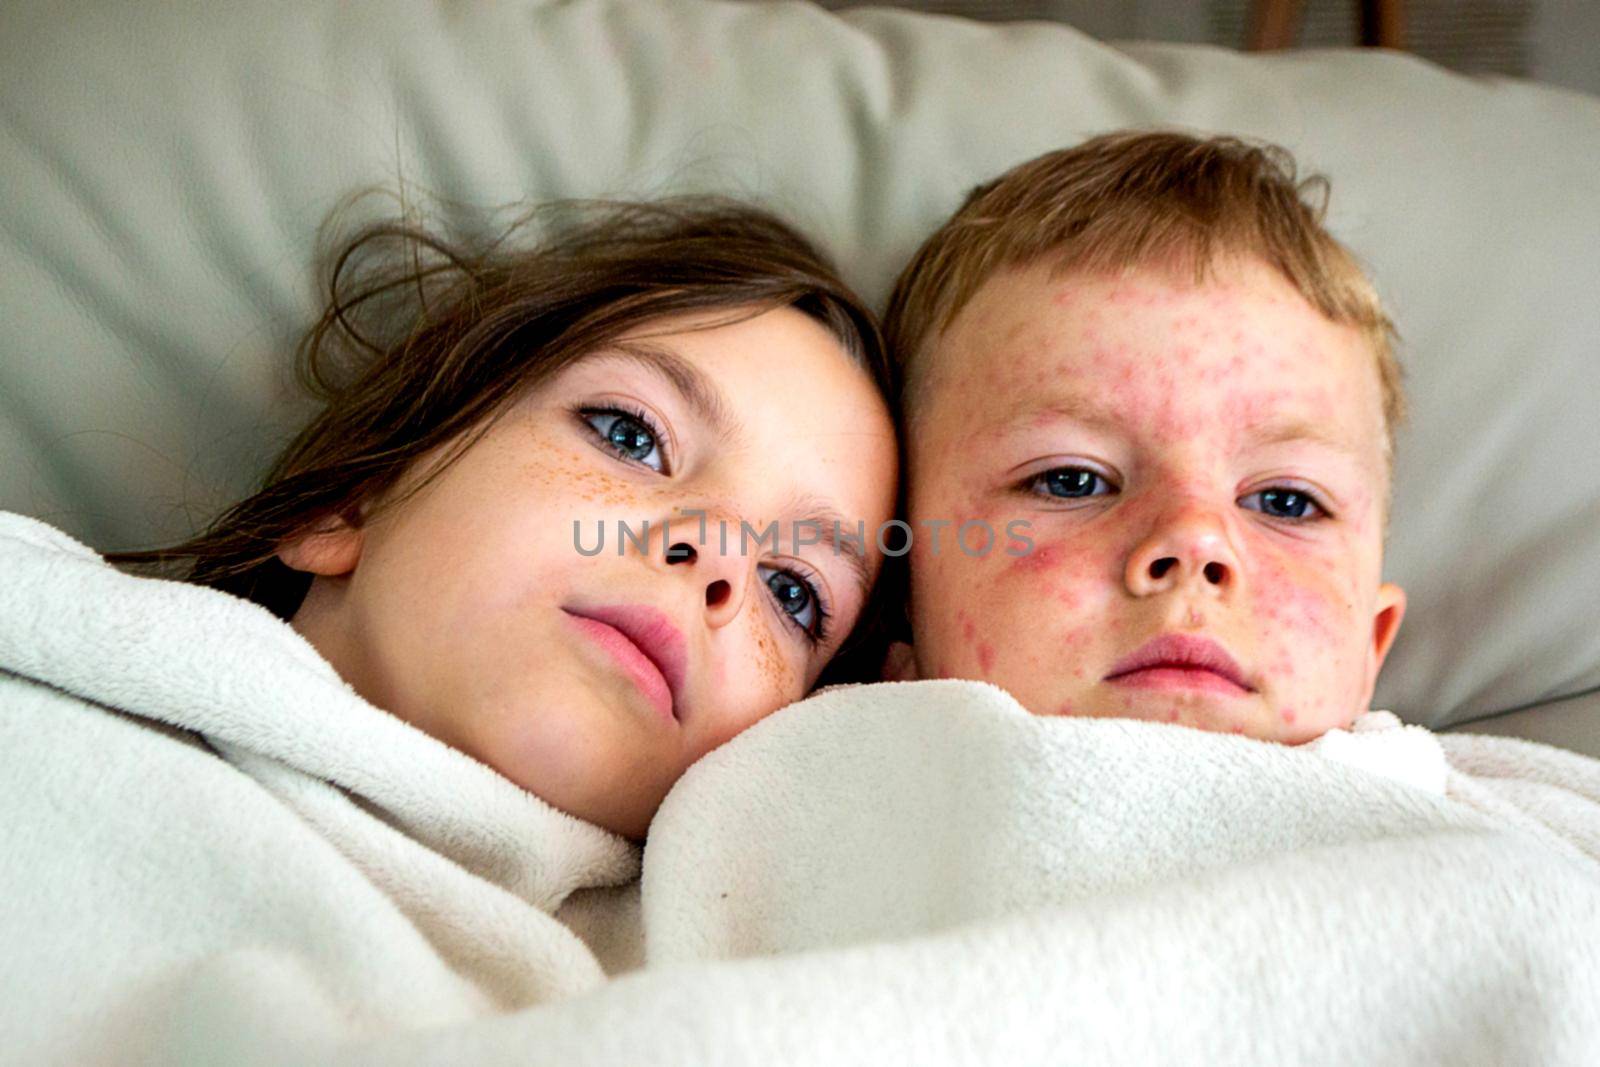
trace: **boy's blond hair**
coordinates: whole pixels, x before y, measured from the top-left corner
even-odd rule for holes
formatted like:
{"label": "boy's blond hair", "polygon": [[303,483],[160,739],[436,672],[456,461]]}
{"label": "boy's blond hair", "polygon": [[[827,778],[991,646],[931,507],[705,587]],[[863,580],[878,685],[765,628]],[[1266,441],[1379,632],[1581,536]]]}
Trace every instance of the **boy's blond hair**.
{"label": "boy's blond hair", "polygon": [[1393,328],[1373,287],[1349,251],[1322,227],[1329,185],[1319,175],[1300,180],[1287,150],[1228,137],[1199,138],[1179,132],[1113,132],[1027,161],[973,191],[959,210],[923,244],[896,281],[885,318],[885,333],[904,384],[902,410],[908,424],[928,377],[927,350],[988,278],[1003,269],[1048,259],[1063,273],[1072,270],[1112,273],[1134,266],[1171,262],[1204,282],[1230,257],[1257,256],[1278,269],[1311,305],[1332,321],[1358,328],[1374,352],[1382,393],[1388,456],[1404,409],[1401,373],[1392,349]]}

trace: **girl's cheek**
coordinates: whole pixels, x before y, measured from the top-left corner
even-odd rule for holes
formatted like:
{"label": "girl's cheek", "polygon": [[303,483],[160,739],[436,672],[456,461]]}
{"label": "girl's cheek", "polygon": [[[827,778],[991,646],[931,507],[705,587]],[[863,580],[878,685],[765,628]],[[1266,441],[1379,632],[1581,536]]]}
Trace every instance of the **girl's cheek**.
{"label": "girl's cheek", "polygon": [[749,622],[747,644],[742,655],[722,658],[711,672],[711,683],[705,690],[723,703],[720,728],[705,750],[709,751],[779,708],[803,696],[802,677],[796,670],[784,646],[785,636],[773,632],[765,620],[753,619]]}
{"label": "girl's cheek", "polygon": [[574,498],[585,503],[617,507],[634,503],[640,496],[639,487],[607,468],[608,458],[594,449],[575,447],[554,435],[541,435],[525,446],[527,453],[538,458],[525,463],[523,468],[529,483],[558,495]]}
{"label": "girl's cheek", "polygon": [[757,675],[757,685],[767,693],[776,695],[780,700],[793,699],[799,695],[799,683],[796,673],[780,643],[780,638],[765,621],[755,621],[752,626],[755,643],[752,663]]}

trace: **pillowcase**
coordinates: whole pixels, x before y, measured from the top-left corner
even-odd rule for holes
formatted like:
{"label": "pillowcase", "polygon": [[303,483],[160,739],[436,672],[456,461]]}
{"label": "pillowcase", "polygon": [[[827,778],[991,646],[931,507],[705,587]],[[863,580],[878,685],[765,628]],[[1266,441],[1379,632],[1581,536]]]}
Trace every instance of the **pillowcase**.
{"label": "pillowcase", "polygon": [[[1462,78],[1403,55],[1353,50],[1247,56],[1207,47],[1100,44],[1060,24],[991,25],[877,9],[836,16],[809,5],[615,0],[479,5],[403,0],[217,5],[199,0],[143,5],[10,3],[0,39],[0,189],[0,506],[44,518],[104,550],[181,537],[247,490],[308,409],[292,390],[289,351],[315,309],[310,267],[318,225],[357,186],[402,184],[414,200],[446,205],[446,222],[481,225],[480,210],[520,199],[718,191],[762,202],[814,233],[879,306],[902,262],[975,184],[1034,154],[1116,127],[1163,125],[1271,139],[1332,180],[1331,229],[1365,261],[1399,325],[1413,417],[1400,436],[1387,574],[1410,591],[1410,610],[1376,702],[1436,728],[1600,687],[1600,632],[1591,606],[1600,570],[1600,300],[1600,201],[1591,192],[1600,146],[1600,100],[1525,83]],[[1591,715],[1578,730],[1600,746]]]}

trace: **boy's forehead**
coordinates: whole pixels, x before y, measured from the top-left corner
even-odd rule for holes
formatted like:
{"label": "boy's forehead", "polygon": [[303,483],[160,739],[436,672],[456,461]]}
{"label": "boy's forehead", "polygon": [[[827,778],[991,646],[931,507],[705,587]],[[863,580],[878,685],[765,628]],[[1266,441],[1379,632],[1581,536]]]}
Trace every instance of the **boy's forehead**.
{"label": "boy's forehead", "polygon": [[1007,269],[988,280],[926,352],[930,366],[916,403],[920,411],[987,437],[1014,434],[1048,422],[1068,419],[1083,427],[1115,431],[1161,419],[1175,434],[1227,428],[1265,444],[1301,439],[1353,453],[1366,453],[1382,423],[1381,392],[1375,362],[1359,332],[1324,318],[1267,264],[1241,263],[1227,278],[1200,284],[1159,267],[1110,274],[1054,271],[1044,264]]}

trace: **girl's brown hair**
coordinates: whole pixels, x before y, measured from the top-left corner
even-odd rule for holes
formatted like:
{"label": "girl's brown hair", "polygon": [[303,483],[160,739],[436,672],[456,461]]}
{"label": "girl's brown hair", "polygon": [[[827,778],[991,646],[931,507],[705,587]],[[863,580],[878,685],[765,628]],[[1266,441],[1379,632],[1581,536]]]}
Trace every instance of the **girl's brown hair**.
{"label": "girl's brown hair", "polygon": [[[323,408],[280,455],[255,493],[229,508],[202,533],[172,547],[110,554],[109,561],[233,593],[290,619],[304,597],[311,577],[278,561],[277,549],[334,516],[357,522],[404,497],[387,493],[415,461],[443,444],[452,447],[427,475],[434,478],[479,437],[515,397],[643,323],[683,313],[727,310],[729,322],[778,307],[793,307],[826,327],[887,398],[892,397],[891,372],[874,316],[814,247],[786,224],[762,210],[714,198],[682,198],[644,203],[560,203],[537,209],[499,238],[479,245],[449,242],[405,220],[371,224],[346,241],[328,261],[325,308],[300,345],[297,368],[300,380]],[[873,630],[876,613],[870,605],[862,624]]]}

